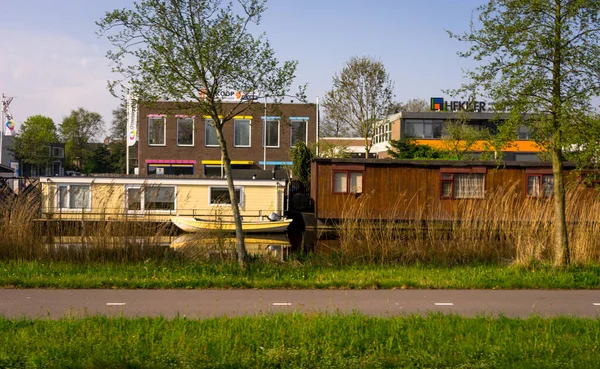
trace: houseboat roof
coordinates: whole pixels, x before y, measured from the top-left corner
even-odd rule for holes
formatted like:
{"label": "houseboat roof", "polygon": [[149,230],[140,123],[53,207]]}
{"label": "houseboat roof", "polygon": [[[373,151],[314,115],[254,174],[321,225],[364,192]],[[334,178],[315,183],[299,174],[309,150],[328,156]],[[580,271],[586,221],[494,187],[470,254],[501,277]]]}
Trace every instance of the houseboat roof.
{"label": "houseboat roof", "polygon": [[[503,168],[509,167],[516,168],[552,168],[552,162],[520,161],[470,161],[442,160],[417,160],[385,159],[369,159],[347,158],[316,158],[312,160],[317,163],[330,164],[360,164],[372,166],[388,166],[425,167],[468,167],[479,166]],[[564,169],[573,169],[577,167],[576,163],[568,162],[563,162]]]}

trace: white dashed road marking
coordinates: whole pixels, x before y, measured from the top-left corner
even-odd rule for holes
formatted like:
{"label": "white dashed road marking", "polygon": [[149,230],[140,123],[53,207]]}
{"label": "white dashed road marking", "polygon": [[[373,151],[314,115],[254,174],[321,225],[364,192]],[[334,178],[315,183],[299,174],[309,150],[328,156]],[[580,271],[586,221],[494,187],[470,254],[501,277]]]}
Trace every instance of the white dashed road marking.
{"label": "white dashed road marking", "polygon": [[600,306],[600,303],[593,303],[594,306]]}
{"label": "white dashed road marking", "polygon": [[436,306],[453,306],[454,304],[450,302],[438,302],[440,303],[435,303]]}
{"label": "white dashed road marking", "polygon": [[106,303],[107,306],[122,306],[126,305],[126,303]]}
{"label": "white dashed road marking", "polygon": [[290,303],[273,303],[273,306],[289,306],[293,304]]}

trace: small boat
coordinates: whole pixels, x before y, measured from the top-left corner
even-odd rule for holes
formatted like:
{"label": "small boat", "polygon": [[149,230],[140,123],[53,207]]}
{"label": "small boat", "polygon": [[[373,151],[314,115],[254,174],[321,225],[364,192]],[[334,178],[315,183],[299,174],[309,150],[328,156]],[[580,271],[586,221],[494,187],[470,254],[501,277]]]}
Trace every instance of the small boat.
{"label": "small boat", "polygon": [[[214,231],[235,232],[235,222],[228,220],[215,220],[201,219],[190,216],[171,216],[171,221],[180,229],[187,232]],[[245,233],[259,233],[280,232],[284,232],[292,221],[291,219],[282,218],[278,220],[271,220],[265,217],[265,220],[258,220],[242,221],[242,228]]]}

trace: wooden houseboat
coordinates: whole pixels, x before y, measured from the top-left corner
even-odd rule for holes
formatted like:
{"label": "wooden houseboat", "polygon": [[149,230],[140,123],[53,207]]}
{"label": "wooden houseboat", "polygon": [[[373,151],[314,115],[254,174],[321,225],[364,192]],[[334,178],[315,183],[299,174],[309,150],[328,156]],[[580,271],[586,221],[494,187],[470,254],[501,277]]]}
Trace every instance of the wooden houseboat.
{"label": "wooden houseboat", "polygon": [[[318,158],[313,161],[311,171],[311,196],[315,205],[315,217],[321,221],[332,221],[355,218],[368,219],[417,220],[451,220],[465,218],[466,204],[496,206],[495,202],[504,201],[511,217],[519,219],[519,208],[528,203],[551,204],[554,182],[551,163],[537,162],[503,162],[465,161],[370,159],[334,159]],[[584,183],[594,184],[595,178],[588,182],[584,181],[585,175],[597,173],[589,171],[577,171],[573,163],[564,163],[566,189],[579,188],[578,199],[584,201],[596,201],[599,193],[593,186]],[[494,208],[487,213],[493,214]]]}
{"label": "wooden houseboat", "polygon": [[[78,176],[76,177],[41,177],[40,182],[42,196],[41,217],[46,220],[140,221],[170,222],[172,216],[193,217],[228,220],[232,214],[226,179],[202,178],[160,177],[150,178],[128,177],[94,177]],[[283,215],[285,199],[286,181],[278,179],[234,179],[241,214],[246,220],[265,218],[272,213]]]}

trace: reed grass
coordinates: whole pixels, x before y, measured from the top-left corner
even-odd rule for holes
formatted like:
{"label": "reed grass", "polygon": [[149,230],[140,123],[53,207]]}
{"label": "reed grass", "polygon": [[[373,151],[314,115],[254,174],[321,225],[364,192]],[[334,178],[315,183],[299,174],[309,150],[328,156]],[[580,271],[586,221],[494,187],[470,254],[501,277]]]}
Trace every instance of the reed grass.
{"label": "reed grass", "polygon": [[291,314],[232,318],[217,318],[202,320],[151,318],[128,319],[99,317],[79,319],[44,320],[0,319],[0,367],[21,368],[57,368],[74,367],[97,368],[308,368],[324,367],[331,368],[450,367],[473,368],[497,367],[542,368],[580,368],[597,367],[600,320],[572,318],[536,318],[520,319],[480,317],[472,318],[438,315],[379,318],[356,315],[305,315]]}
{"label": "reed grass", "polygon": [[[543,262],[550,262],[553,258],[553,225],[554,203],[551,198],[524,198],[515,184],[486,194],[486,199],[456,200],[416,206],[416,195],[399,194],[392,207],[384,217],[377,215],[370,204],[375,194],[364,194],[358,199],[350,198],[343,204],[343,216],[336,226],[340,242],[331,244],[328,251],[338,254],[347,262],[362,262],[371,264],[400,263],[431,263],[449,265],[474,263],[529,264]],[[600,259],[600,205],[598,193],[581,187],[568,188],[566,212],[572,262],[579,265],[599,263]]]}

